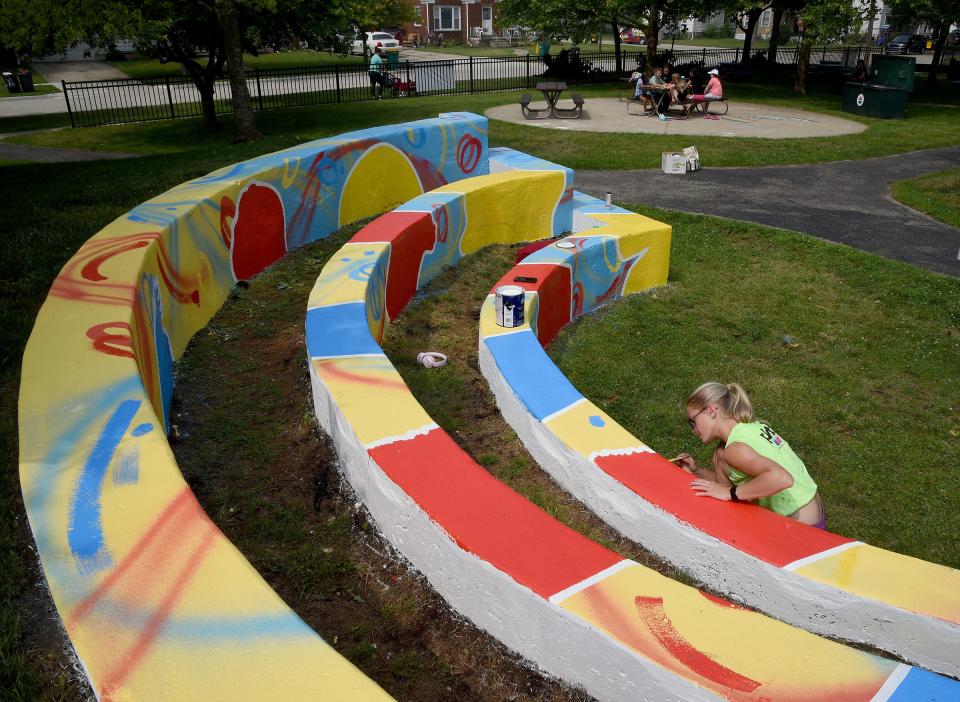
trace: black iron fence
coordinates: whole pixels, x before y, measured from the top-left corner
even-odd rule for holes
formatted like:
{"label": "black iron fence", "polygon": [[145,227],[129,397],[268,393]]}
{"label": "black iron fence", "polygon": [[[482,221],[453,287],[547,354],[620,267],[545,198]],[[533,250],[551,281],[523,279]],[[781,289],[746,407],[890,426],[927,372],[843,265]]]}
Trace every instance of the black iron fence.
{"label": "black iron fence", "polygon": [[[568,51],[549,56],[472,57],[437,61],[404,61],[384,64],[391,77],[390,85],[382,90],[382,97],[407,97],[529,90],[546,77],[564,80],[573,85],[602,82],[617,76],[616,54]],[[153,78],[62,83],[71,124],[76,127],[130,123],[203,116],[200,94],[194,84],[186,75]],[[364,64],[340,64],[324,66],[248,71],[247,84],[255,111],[372,100],[378,98]],[[674,65],[701,63],[708,68],[725,64],[739,64],[742,57],[741,48],[729,49],[679,49],[659,54]],[[856,47],[824,48],[813,49],[810,62],[815,65],[851,67],[877,49]],[[225,77],[214,82],[213,108],[218,116],[232,111],[230,83]],[[621,71],[632,71],[646,58],[645,49],[621,51]],[[798,48],[778,50],[777,64],[796,65]]]}

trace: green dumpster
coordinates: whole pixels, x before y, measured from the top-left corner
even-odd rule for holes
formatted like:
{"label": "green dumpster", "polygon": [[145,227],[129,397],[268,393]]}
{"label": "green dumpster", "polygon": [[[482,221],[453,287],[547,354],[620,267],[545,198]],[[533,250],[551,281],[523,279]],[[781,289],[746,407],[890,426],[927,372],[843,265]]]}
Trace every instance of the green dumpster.
{"label": "green dumpster", "polygon": [[396,69],[399,65],[399,60],[400,54],[399,49],[395,50],[387,50],[385,53],[386,63],[388,70],[392,71]]}
{"label": "green dumpster", "polygon": [[542,56],[546,55],[550,53],[550,46],[551,46],[549,42],[541,42],[539,45],[539,55]]}
{"label": "green dumpster", "polygon": [[879,54],[872,56],[870,82],[876,84],[899,88],[912,92],[914,87],[916,61],[914,57]]}
{"label": "green dumpster", "polygon": [[842,107],[844,112],[862,116],[890,119],[905,118],[905,109],[909,95],[907,90],[900,88],[870,83],[862,83],[846,82]]}

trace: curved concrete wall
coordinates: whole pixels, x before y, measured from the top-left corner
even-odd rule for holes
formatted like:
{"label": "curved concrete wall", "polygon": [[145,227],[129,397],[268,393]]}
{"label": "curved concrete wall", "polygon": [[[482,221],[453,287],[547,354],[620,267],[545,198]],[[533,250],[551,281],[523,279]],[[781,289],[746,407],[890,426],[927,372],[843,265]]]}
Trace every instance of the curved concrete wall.
{"label": "curved concrete wall", "polygon": [[[637,247],[623,248],[628,236],[620,236],[618,252],[610,230],[628,231],[615,223],[630,213],[575,198],[574,215],[585,222],[581,236],[570,237],[576,248],[563,249],[552,246],[536,251],[502,277],[497,285],[512,283],[527,288],[527,326],[508,332],[496,325],[493,293],[482,305],[480,325],[480,366],[493,391],[504,416],[539,464],[569,491],[618,530],[695,577],[736,600],[808,630],[879,647],[938,672],[960,676],[960,571],[890,552],[794,522],[759,507],[699,499],[688,489],[692,477],[650,449],[577,391],[542,350],[563,325],[620,294],[620,273]],[[515,282],[516,276],[537,278],[537,283]]]}
{"label": "curved concrete wall", "polygon": [[487,172],[486,119],[457,112],[441,118],[360,131],[310,143],[225,168],[179,186],[135,208],[92,237],[63,268],[39,314],[24,355],[20,396],[20,475],[24,500],[45,576],[71,640],[99,698],[132,700],[287,699],[373,699],[387,696],[308,628],[276,595],[202,511],[182,477],[166,439],[174,360],[220,306],[237,280],[249,278],[297,246],[455,180]]}
{"label": "curved concrete wall", "polygon": [[[387,322],[441,266],[486,243],[547,237],[573,224],[558,222],[556,192],[568,189],[555,170],[531,161],[527,172],[503,173],[467,180],[423,196],[364,228],[323,270],[311,295],[306,324],[312,383],[318,420],[335,442],[346,475],[383,533],[456,609],[549,672],[583,687],[603,700],[867,700],[948,699],[958,693],[957,682],[828,641],[672,581],[606,549],[561,524],[500,483],[462,451],[425,413],[378,345]],[[669,227],[635,214],[596,236],[608,254],[608,270],[582,284],[584,295],[595,299],[665,282],[669,251]],[[485,208],[494,203],[498,211],[524,214],[511,219],[486,217]],[[460,213],[464,227],[447,227],[452,212]],[[500,338],[519,337],[526,330],[501,330]],[[599,271],[587,265],[582,272],[587,278]],[[470,227],[477,217],[484,226]]]}

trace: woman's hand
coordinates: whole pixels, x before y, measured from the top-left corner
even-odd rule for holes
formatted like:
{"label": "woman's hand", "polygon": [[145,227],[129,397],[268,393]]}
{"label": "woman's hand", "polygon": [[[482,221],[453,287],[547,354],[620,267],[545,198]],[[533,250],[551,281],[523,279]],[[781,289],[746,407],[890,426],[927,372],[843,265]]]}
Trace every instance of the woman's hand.
{"label": "woman's hand", "polygon": [[680,467],[688,473],[695,474],[699,471],[694,458],[687,453],[682,453],[670,460],[672,462]]}
{"label": "woman's hand", "polygon": [[696,479],[691,482],[691,488],[697,496],[704,497],[711,497],[718,500],[725,501],[730,501],[730,488],[709,480],[701,479]]}

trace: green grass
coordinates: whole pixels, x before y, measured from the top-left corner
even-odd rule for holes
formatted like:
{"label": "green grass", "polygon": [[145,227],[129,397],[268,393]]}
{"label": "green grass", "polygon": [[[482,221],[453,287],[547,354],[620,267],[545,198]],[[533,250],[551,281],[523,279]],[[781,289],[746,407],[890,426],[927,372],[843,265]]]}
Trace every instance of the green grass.
{"label": "green grass", "polygon": [[[362,63],[362,56],[344,56],[327,52],[307,50],[277,52],[256,56],[249,54],[244,54],[244,64],[247,68],[263,70],[310,67],[324,65]],[[138,79],[152,77],[175,76],[185,75],[181,64],[172,62],[162,63],[155,59],[135,58],[126,60],[110,62],[111,66],[123,72],[129,77]],[[206,65],[205,59],[200,58],[201,65]]]}
{"label": "green grass", "polygon": [[[679,357],[694,361],[691,352],[720,354],[709,341],[730,318],[759,346],[736,350],[743,365],[785,361],[801,359],[816,348],[822,360],[808,359],[805,369],[836,388],[833,365],[855,359],[863,366],[863,385],[842,408],[805,405],[803,416],[736,368],[724,366],[687,368],[664,397],[678,397],[708,376],[740,377],[753,390],[759,407],[800,451],[827,493],[832,526],[871,537],[891,520],[876,520],[877,505],[900,507],[910,517],[887,539],[914,538],[904,549],[931,544],[938,520],[949,522],[943,504],[955,506],[956,466],[956,403],[949,405],[928,385],[939,368],[945,383],[956,383],[956,359],[944,369],[946,346],[958,338],[955,307],[958,296],[955,283],[861,254],[761,228],[659,213],[676,226],[672,285],[663,295],[683,290],[682,304],[674,310],[687,316],[685,330],[670,341]],[[34,585],[17,476],[16,405],[20,359],[36,313],[58,271],[87,238],[133,206],[177,184],[226,165],[313,139],[373,125],[410,120],[462,109],[477,111],[517,99],[514,93],[400,100],[259,113],[257,122],[267,138],[252,144],[233,144],[228,128],[209,130],[192,120],[21,135],[10,140],[39,145],[138,152],[143,158],[108,162],[0,165],[0,329],[0,451],[7,464],[0,487],[0,611],[12,614],[0,620],[0,690],[22,690],[21,699],[46,699],[58,688],[55,662],[47,666],[42,649],[23,639],[20,620],[23,594]],[[868,121],[868,131],[851,137],[777,142],[705,140],[697,146],[712,165],[782,163],[864,157],[958,143],[956,110],[924,105],[920,93],[912,98],[906,121]],[[880,412],[884,427],[930,425],[936,436],[921,427],[941,483],[935,484],[928,474],[907,476],[891,463],[859,463],[866,483],[863,494],[837,495],[834,472],[858,474],[847,462],[816,454],[828,442],[805,433],[804,422],[820,419],[817,430],[833,438],[834,427],[852,431],[858,446],[865,443],[858,433]],[[662,150],[687,144],[652,135],[585,135],[566,132],[562,141],[535,128],[492,122],[490,144],[509,146],[578,168],[595,167],[630,168],[656,166]],[[774,288],[792,300],[793,307],[755,287],[757,297],[775,312],[742,319],[739,296],[719,315],[711,288],[691,287],[698,278],[724,284],[727,270],[747,270],[749,280],[771,282],[752,247],[774,256],[816,254],[804,266],[776,264],[793,287]],[[745,99],[805,105],[809,108],[836,112],[840,96],[819,93],[799,101],[781,87],[730,86]],[[824,302],[817,290],[825,284],[836,294],[839,319],[863,331],[860,338],[824,321],[819,332],[797,317],[796,303],[816,321],[832,318],[815,306]],[[916,379],[923,408],[900,412],[882,394]],[[65,124],[65,115],[0,120],[0,133]],[[522,480],[528,468],[521,458],[508,458],[491,465],[506,480]],[[900,435],[894,440],[867,434],[898,456],[916,451],[916,440]],[[801,348],[785,359],[768,336],[785,332],[801,340]],[[645,424],[637,434],[667,451],[681,439],[656,438]],[[847,307],[876,322],[870,328],[855,325]],[[678,424],[675,404],[654,425]],[[698,306],[710,304],[712,310],[701,335]],[[611,310],[658,303],[647,295]],[[955,535],[945,534],[937,553],[956,547]],[[587,96],[615,95],[614,87],[585,90]],[[887,474],[904,481],[886,497]],[[612,414],[629,426],[630,416],[613,407]],[[916,515],[915,497],[925,509],[937,502],[928,513]],[[591,391],[597,401],[608,402],[609,393]],[[783,251],[764,248],[766,241],[783,244]],[[905,355],[914,361],[898,377]],[[790,402],[804,402],[791,387]],[[902,324],[896,334],[888,330],[894,321]],[[809,272],[799,281],[793,269]],[[640,375],[621,376],[634,383]]]}
{"label": "green grass", "polygon": [[[668,458],[686,449],[703,464],[710,454],[689,430],[682,410],[686,394],[706,380],[741,383],[750,394],[759,417],[771,422],[803,459],[823,492],[830,530],[885,548],[956,568],[960,566],[960,474],[951,468],[960,462],[960,281],[806,236],[755,225],[640,207],[632,208],[674,226],[669,284],[654,293],[628,298],[566,329],[549,351],[576,387],[635,435]],[[790,336],[799,347],[789,348],[782,336]]]}
{"label": "green grass", "polygon": [[902,203],[927,214],[944,223],[960,228],[960,168],[939,173],[930,174],[913,179],[898,181],[893,184],[893,196]]}
{"label": "green grass", "polygon": [[[869,127],[861,134],[805,139],[762,140],[747,138],[697,137],[701,159],[715,167],[807,163],[874,157],[921,149],[953,146],[960,141],[960,109],[925,103],[949,99],[924,85],[918,87],[903,120],[881,120],[855,117],[840,111],[840,96],[830,92],[814,92],[804,97],[794,95],[786,85],[729,84],[727,91],[733,99],[804,109],[860,121]],[[269,137],[251,148],[266,151],[310,139],[383,123],[386,118],[397,122],[433,116],[442,111],[467,110],[480,113],[494,105],[516,102],[520,91],[512,92],[424,98],[404,98],[378,103],[355,103],[257,113],[258,126]],[[490,141],[513,147],[577,169],[628,169],[657,167],[662,151],[688,146],[689,137],[610,133],[565,132],[561,140],[554,131],[495,121],[490,124]],[[12,143],[159,154],[194,152],[200,154],[223,148],[230,140],[229,131],[203,130],[195,121],[182,120],[31,134],[8,138]],[[615,97],[615,85],[584,88],[584,97]]]}

